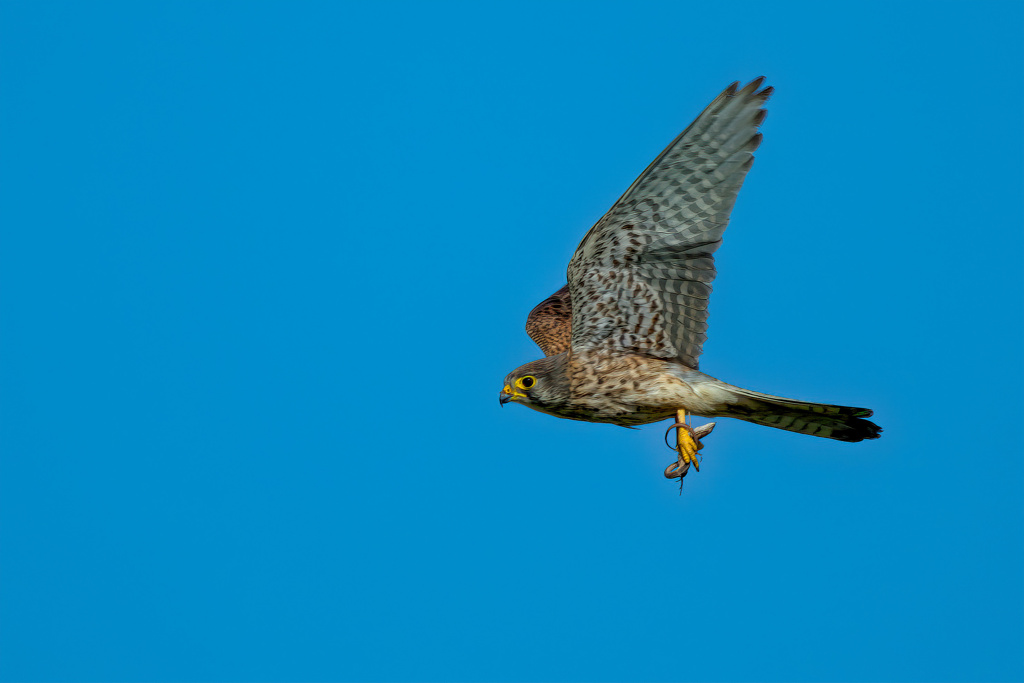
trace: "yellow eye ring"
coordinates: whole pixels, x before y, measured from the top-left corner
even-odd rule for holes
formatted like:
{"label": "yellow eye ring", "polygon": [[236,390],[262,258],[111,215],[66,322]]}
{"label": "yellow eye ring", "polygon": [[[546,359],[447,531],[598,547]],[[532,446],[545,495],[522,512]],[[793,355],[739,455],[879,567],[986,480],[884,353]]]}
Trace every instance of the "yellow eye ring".
{"label": "yellow eye ring", "polygon": [[515,386],[520,389],[524,390],[528,390],[536,385],[536,378],[532,376],[525,376],[520,378],[515,381]]}

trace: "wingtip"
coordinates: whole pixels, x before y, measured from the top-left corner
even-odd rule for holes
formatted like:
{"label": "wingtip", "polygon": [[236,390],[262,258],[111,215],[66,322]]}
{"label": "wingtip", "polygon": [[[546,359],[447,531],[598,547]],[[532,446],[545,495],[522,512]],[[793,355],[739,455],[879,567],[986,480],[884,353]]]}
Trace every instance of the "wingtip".
{"label": "wingtip", "polygon": [[723,93],[724,96],[731,97],[737,96],[746,97],[755,97],[765,101],[774,93],[774,87],[770,86],[758,91],[766,80],[766,76],[759,76],[740,89],[740,81],[735,81],[729,85]]}

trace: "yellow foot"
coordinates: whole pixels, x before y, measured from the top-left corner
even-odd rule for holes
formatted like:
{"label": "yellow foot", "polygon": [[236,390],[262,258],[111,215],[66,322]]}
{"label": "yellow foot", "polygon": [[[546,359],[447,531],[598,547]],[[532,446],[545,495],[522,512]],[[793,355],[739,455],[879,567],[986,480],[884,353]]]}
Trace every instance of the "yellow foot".
{"label": "yellow foot", "polygon": [[702,446],[695,437],[691,426],[684,424],[680,424],[677,428],[677,445],[676,449],[681,463],[692,464],[697,471],[699,471],[699,464],[696,458],[697,452]]}
{"label": "yellow foot", "polygon": [[696,453],[704,447],[700,440],[714,429],[715,423],[706,424],[695,430],[685,422],[686,416],[685,411],[679,410],[677,414],[677,422],[668,429],[675,428],[677,433],[677,442],[675,448],[677,455],[677,461],[669,465],[664,472],[664,477],[672,479],[685,477],[692,463],[695,470],[699,471],[699,464]]}
{"label": "yellow foot", "polygon": [[678,477],[684,477],[689,470],[691,464],[698,473],[701,465],[697,462],[697,453],[703,446],[693,432],[694,428],[683,422],[678,422],[668,429],[676,428],[676,452],[679,458],[665,469],[665,476],[671,479]]}

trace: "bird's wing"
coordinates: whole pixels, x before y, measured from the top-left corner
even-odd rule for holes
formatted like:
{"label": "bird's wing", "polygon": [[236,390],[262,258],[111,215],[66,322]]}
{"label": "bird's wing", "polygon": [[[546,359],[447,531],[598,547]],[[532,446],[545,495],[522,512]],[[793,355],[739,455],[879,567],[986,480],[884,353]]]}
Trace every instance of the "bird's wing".
{"label": "bird's wing", "polygon": [[756,130],[767,114],[761,107],[773,91],[771,87],[758,91],[764,79],[760,77],[741,89],[736,82],[723,91],[647,168],[585,236],[567,267],[572,301],[571,343],[573,351],[601,348],[611,352],[638,353],[677,361],[696,369],[707,327],[707,305],[716,271],[713,256],[721,241],[737,196],[762,136]]}
{"label": "bird's wing", "polygon": [[527,317],[526,330],[528,334],[538,345],[546,356],[557,355],[570,349],[571,327],[571,301],[568,284],[536,306]]}

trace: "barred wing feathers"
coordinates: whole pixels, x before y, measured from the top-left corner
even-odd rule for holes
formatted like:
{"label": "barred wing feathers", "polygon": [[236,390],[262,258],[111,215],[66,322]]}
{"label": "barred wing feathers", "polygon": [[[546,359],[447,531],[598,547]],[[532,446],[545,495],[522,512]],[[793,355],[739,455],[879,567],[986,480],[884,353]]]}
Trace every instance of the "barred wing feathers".
{"label": "barred wing feathers", "polygon": [[773,91],[771,87],[758,91],[764,79],[758,78],[740,90],[736,82],[723,91],[648,167],[582,240],[568,266],[568,278],[572,301],[571,343],[574,350],[601,349],[677,360],[696,370],[707,327],[708,301],[716,272],[712,253],[719,247],[732,209],[762,135],[756,132],[766,113],[761,107]]}
{"label": "barred wing feathers", "polygon": [[537,344],[546,356],[556,355],[569,350],[571,333],[571,301],[568,284],[536,306],[527,317],[526,330],[528,334]]}

